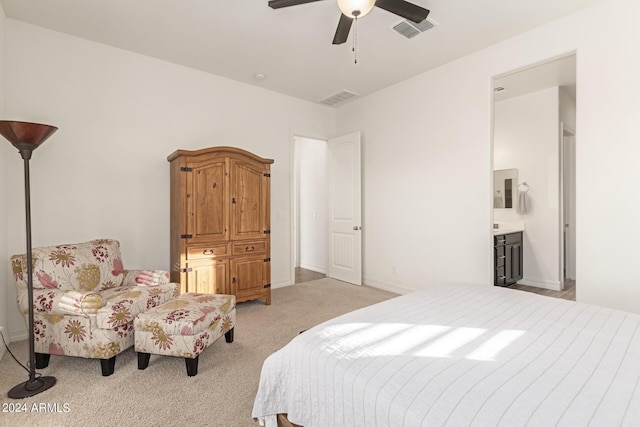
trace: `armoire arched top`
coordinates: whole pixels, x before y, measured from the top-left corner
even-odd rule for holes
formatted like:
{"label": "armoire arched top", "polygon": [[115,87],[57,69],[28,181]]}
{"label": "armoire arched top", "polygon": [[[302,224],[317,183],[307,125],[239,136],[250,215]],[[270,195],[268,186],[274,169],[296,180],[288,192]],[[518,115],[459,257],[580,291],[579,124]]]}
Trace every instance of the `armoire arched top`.
{"label": "armoire arched top", "polygon": [[182,156],[197,156],[209,154],[214,154],[231,157],[239,156],[251,159],[260,163],[269,164],[274,163],[274,160],[261,157],[255,154],[237,147],[223,146],[217,146],[215,147],[211,147],[195,150],[185,150],[181,149],[177,150],[168,156],[167,159],[170,162],[175,159]]}

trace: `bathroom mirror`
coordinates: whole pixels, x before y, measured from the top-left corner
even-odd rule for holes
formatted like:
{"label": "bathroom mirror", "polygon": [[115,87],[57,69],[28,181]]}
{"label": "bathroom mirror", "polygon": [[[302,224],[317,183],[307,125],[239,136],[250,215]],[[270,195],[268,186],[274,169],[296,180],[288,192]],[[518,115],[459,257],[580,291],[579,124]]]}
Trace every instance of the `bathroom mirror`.
{"label": "bathroom mirror", "polygon": [[517,184],[517,169],[512,169],[494,170],[494,182],[493,205],[494,208],[503,208],[507,209],[515,207],[516,200],[515,200]]}

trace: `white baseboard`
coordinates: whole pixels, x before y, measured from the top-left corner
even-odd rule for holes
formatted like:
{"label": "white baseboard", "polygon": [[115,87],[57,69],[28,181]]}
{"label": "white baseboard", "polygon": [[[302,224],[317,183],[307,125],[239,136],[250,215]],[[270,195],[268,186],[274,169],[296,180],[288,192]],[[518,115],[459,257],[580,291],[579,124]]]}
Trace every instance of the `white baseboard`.
{"label": "white baseboard", "polygon": [[25,329],[14,333],[9,336],[10,341],[8,342],[14,342],[23,340],[27,340],[29,338],[28,331]]}
{"label": "white baseboard", "polygon": [[380,289],[399,294],[405,294],[416,291],[416,290],[396,283],[392,283],[378,280],[369,278],[363,278],[363,284]]}
{"label": "white baseboard", "polygon": [[561,291],[562,287],[560,282],[550,281],[545,281],[530,279],[525,277],[516,283],[521,285],[525,285],[530,286],[546,289],[557,291]]}
{"label": "white baseboard", "polygon": [[272,283],[271,286],[272,289],[285,287],[294,285],[295,284],[288,280],[283,280],[285,281],[276,282]]}

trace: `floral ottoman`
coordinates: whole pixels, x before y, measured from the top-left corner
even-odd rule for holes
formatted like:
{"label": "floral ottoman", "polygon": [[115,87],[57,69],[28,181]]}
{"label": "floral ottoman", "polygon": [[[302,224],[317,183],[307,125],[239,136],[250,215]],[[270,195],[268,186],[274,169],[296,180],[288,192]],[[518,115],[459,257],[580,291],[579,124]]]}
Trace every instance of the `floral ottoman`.
{"label": "floral ottoman", "polygon": [[224,334],[227,343],[233,342],[233,335],[236,317],[235,296],[231,295],[192,293],[184,293],[175,299],[139,314],[134,322],[135,350],[138,354],[138,369],[146,369],[150,359],[150,354],[165,355],[180,357],[185,359],[188,376],[195,376],[197,372],[199,355]]}

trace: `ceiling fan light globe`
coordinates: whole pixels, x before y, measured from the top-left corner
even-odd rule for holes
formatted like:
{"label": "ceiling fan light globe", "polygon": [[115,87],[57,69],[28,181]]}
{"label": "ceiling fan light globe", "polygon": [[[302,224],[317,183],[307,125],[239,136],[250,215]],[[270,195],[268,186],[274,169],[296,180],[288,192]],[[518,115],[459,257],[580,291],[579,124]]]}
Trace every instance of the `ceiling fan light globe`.
{"label": "ceiling fan light globe", "polygon": [[352,18],[360,18],[364,16],[370,12],[373,8],[375,4],[375,0],[337,0],[338,6],[342,13],[346,16]]}

